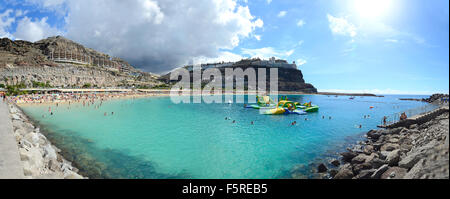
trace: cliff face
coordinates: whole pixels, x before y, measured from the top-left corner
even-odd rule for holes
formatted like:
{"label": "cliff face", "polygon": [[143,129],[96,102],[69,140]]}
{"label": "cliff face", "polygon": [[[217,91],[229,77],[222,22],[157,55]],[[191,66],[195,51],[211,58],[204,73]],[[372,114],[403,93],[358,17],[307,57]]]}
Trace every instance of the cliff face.
{"label": "cliff face", "polygon": [[[35,81],[40,82],[49,82],[52,86],[71,87],[78,87],[87,84],[100,86],[143,85],[151,87],[162,83],[157,80],[158,76],[137,70],[125,61],[119,58],[110,58],[108,55],[83,46],[79,44],[60,36],[40,40],[34,43],[25,41],[12,41],[7,38],[0,39],[0,83],[10,85],[18,84],[22,82],[29,86]],[[77,60],[80,63],[65,63],[57,62],[54,58],[58,56],[62,56]],[[102,61],[111,63],[109,68],[102,66]]]}
{"label": "cliff face", "polygon": [[[278,91],[289,91],[309,93],[317,93],[317,89],[312,85],[304,81],[302,72],[300,70],[289,68],[278,68]],[[258,69],[266,69],[266,89],[269,90],[270,86],[270,67],[265,66],[247,65],[240,64],[238,65],[234,65],[230,68],[240,68],[245,71],[247,68],[251,68],[255,69],[257,80],[258,78]],[[168,73],[159,79],[167,83],[171,82],[173,83],[177,81],[170,81],[170,73]],[[218,68],[224,78],[225,76],[225,67]],[[245,78],[244,83],[247,89],[247,80]],[[202,81],[204,85],[210,81]],[[223,80],[223,86],[225,86],[225,80]],[[190,74],[192,79],[192,70]],[[248,88],[251,90],[257,88]]]}

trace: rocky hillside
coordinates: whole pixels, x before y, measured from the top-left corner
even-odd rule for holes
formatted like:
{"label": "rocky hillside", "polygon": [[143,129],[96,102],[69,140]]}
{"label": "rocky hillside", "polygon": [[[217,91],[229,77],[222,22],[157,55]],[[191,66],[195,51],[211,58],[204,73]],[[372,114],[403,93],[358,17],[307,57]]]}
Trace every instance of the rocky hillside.
{"label": "rocky hillside", "polygon": [[[21,83],[31,86],[33,82],[49,82],[51,85],[61,87],[77,87],[89,84],[99,86],[126,86],[137,85],[150,87],[163,84],[156,79],[160,78],[156,75],[139,71],[122,59],[115,57],[113,58],[108,55],[83,46],[66,38],[59,36],[55,36],[32,43],[27,41],[13,41],[7,38],[0,39],[0,84],[13,85]],[[70,59],[79,60],[72,62],[65,62],[55,59],[59,57],[70,57]],[[105,68],[105,62],[110,66]]]}
{"label": "rocky hillside", "polygon": [[[291,68],[284,68],[280,67],[278,70],[278,91],[291,91],[309,93],[317,93],[317,89],[311,84],[305,83],[302,72],[299,70]],[[240,68],[244,70],[244,71],[248,68],[254,68],[256,72],[256,78],[258,78],[258,69],[266,69],[266,75],[267,79],[266,84],[266,88],[269,89],[270,87],[270,67],[246,64],[242,64],[242,62],[238,62],[229,67],[234,68]],[[170,81],[170,73],[161,77],[161,80],[167,82],[165,83],[172,82],[172,83],[175,81]],[[219,67],[219,69],[222,74],[222,76],[225,77],[225,70],[228,67]],[[243,84],[247,85],[247,80],[245,80]],[[210,82],[208,81],[203,81],[203,84]],[[192,70],[190,74],[192,80]],[[224,79],[222,84],[225,86]]]}

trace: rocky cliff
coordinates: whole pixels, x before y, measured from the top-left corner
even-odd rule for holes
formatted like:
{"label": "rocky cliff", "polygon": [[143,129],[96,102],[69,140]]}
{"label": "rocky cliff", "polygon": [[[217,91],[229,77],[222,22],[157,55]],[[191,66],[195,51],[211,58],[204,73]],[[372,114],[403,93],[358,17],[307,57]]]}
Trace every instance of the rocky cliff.
{"label": "rocky cliff", "polygon": [[[311,84],[305,83],[302,72],[299,70],[291,68],[287,68],[279,67],[278,70],[278,91],[290,91],[308,93],[317,93],[317,89]],[[229,67],[232,68],[240,68],[244,71],[249,68],[255,69],[256,75],[257,80],[258,78],[258,69],[266,69],[266,88],[269,89],[270,87],[270,68],[272,67],[247,64],[243,64],[238,62]],[[167,82],[165,83],[172,82],[172,83],[175,81],[170,81],[170,73],[163,76],[161,76],[161,80]],[[218,68],[221,73],[224,78],[225,76],[225,69],[228,67],[220,67]],[[247,79],[245,79],[243,84],[247,85]],[[223,86],[225,86],[225,77],[223,81]],[[208,81],[203,81],[203,84],[210,82]],[[192,70],[190,74],[192,80]]]}
{"label": "rocky cliff", "polygon": [[[61,36],[57,36],[41,40],[33,43],[26,41],[13,41],[7,38],[0,39],[0,84],[13,85],[21,83],[31,86],[33,81],[38,82],[49,82],[52,86],[65,87],[79,87],[88,84],[95,85],[100,87],[121,86],[142,85],[150,87],[162,84],[158,79],[157,75],[143,72],[136,69],[124,60],[116,57],[112,58],[108,55],[83,46]],[[61,57],[76,61],[63,62],[56,59]]]}

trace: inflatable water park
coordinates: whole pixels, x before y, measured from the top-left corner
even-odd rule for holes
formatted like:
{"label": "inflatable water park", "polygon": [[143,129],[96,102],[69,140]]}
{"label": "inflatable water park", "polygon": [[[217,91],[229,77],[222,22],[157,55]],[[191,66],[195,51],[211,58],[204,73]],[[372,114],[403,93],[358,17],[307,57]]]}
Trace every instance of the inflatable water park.
{"label": "inflatable water park", "polygon": [[295,102],[288,100],[287,96],[281,97],[278,103],[276,105],[275,103],[269,96],[265,96],[261,97],[260,96],[256,96],[257,102],[256,104],[248,105],[245,106],[245,108],[262,109],[269,109],[262,112],[262,113],[266,115],[272,115],[293,114],[302,115],[313,112],[317,112],[319,110],[319,106],[315,105],[314,106],[311,102],[302,104],[299,102]]}

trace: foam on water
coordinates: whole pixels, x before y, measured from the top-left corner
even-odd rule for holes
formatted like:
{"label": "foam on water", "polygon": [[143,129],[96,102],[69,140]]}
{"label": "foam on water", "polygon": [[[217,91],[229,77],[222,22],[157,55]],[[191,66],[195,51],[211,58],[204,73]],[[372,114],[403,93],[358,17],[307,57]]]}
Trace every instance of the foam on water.
{"label": "foam on water", "polygon": [[[306,165],[330,151],[334,151],[344,144],[348,137],[355,136],[374,128],[379,124],[383,116],[411,108],[423,106],[422,102],[397,100],[401,96],[387,96],[383,98],[369,97],[356,97],[353,101],[344,96],[297,95],[289,97],[292,101],[311,102],[320,106],[319,112],[305,115],[283,115],[279,116],[261,115],[254,109],[245,109],[242,104],[175,104],[167,97],[161,97],[107,101],[97,110],[93,106],[85,107],[79,104],[52,106],[53,116],[49,115],[47,106],[23,106],[24,111],[40,124],[52,141],[64,151],[63,155],[74,161],[82,172],[92,177],[107,178],[279,178],[290,176],[289,172],[298,164]],[[298,121],[296,126],[289,125],[294,121]],[[370,118],[364,119],[364,115],[370,115]],[[224,120],[227,116],[232,120]],[[362,129],[357,128],[361,123]],[[375,109],[368,109],[373,105]],[[108,115],[104,116],[105,111]]]}

